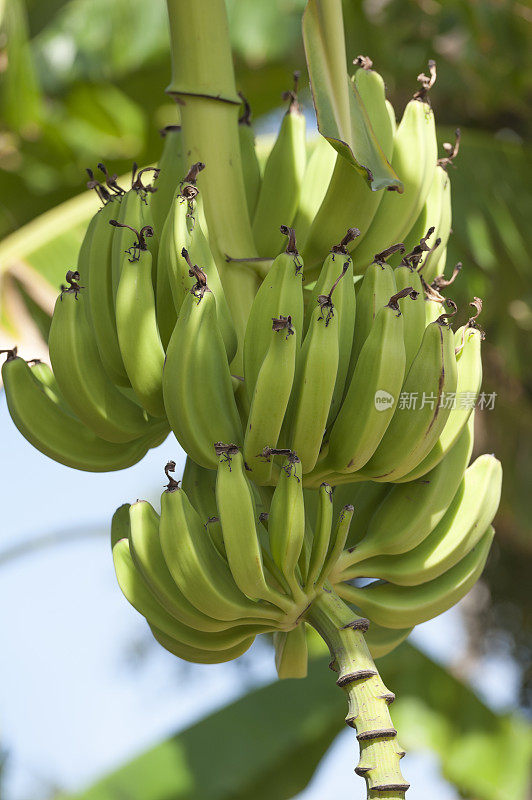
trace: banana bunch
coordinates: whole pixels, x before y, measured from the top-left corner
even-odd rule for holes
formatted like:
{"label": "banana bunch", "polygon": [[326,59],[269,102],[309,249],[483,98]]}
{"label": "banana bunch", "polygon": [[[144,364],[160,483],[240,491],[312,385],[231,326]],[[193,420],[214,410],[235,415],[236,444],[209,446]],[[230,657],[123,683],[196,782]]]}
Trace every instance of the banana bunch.
{"label": "banana bunch", "polygon": [[[318,492],[316,517],[312,528],[306,516],[301,464],[295,453],[287,451],[275,491],[261,494],[249,480],[242,452],[237,446],[218,442],[213,449],[217,459],[217,471],[206,470],[188,459],[181,488],[171,475],[176,465],[171,461],[164,468],[169,481],[161,500],[160,514],[145,500],[119,507],[113,518],[111,534],[114,564],[119,584],[127,600],[146,618],[156,639],[169,651],[190,662],[215,663],[230,660],[245,652],[259,633],[274,634],[277,667],[280,677],[301,677],[306,674],[307,656],[304,613],[325,585],[344,549],[354,511],[349,503],[335,514],[331,487],[324,484]],[[386,646],[381,634],[377,649],[380,654]]]}

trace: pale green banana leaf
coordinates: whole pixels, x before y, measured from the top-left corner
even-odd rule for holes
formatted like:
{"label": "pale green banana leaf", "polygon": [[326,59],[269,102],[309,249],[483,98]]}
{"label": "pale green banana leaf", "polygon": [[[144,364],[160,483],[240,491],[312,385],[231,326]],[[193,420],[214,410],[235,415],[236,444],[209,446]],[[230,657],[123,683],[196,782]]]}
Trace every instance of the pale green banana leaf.
{"label": "pale green banana leaf", "polygon": [[[307,680],[279,681],[250,693],[141,755],[78,795],[76,800],[205,800],[287,800],[305,788],[325,752],[342,727],[346,708],[344,694],[337,688],[326,658],[319,657],[312,661]],[[524,800],[529,776],[532,736],[529,725],[515,715],[497,715],[483,704],[473,691],[412,646],[403,645],[394,653],[378,661],[384,681],[398,694],[391,713],[400,731],[401,743],[411,750],[429,748],[437,754],[444,776],[468,797],[478,800]],[[356,759],[356,741],[353,733],[353,765]]]}
{"label": "pale green banana leaf", "polygon": [[347,72],[342,15],[341,0],[309,0],[303,16],[303,36],[308,69],[319,131],[346,160],[364,176],[372,190],[391,188],[402,190],[402,184],[383,153],[361,98]]}

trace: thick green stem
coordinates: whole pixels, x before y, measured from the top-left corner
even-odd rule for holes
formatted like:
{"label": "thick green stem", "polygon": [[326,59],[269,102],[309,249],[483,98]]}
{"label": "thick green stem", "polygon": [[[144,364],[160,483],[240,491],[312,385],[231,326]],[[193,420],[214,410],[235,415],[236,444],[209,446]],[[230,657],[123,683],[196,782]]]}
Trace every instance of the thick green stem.
{"label": "thick green stem", "polygon": [[172,80],[167,90],[180,105],[185,154],[188,163],[203,162],[207,166],[198,179],[198,187],[202,194],[210,241],[222,272],[222,278],[241,346],[250,307],[257,288],[258,279],[252,270],[244,264],[225,264],[225,256],[244,258],[256,256],[246,200],[238,131],[238,116],[241,101],[236,92],[226,10],[224,0],[167,0],[170,28],[172,67]]}
{"label": "thick green stem", "polygon": [[404,800],[409,785],[402,776],[399,763],[404,753],[397,740],[397,733],[390,718],[389,705],[394,699],[381,680],[364,639],[364,633],[368,626],[368,621],[355,615],[347,605],[329,588],[325,588],[312,605],[307,613],[306,618],[328,645],[332,656],[331,668],[340,674],[336,683],[347,693],[349,708],[345,723],[356,729],[360,748],[360,760],[354,772],[366,779],[368,798],[388,798],[392,800]]}

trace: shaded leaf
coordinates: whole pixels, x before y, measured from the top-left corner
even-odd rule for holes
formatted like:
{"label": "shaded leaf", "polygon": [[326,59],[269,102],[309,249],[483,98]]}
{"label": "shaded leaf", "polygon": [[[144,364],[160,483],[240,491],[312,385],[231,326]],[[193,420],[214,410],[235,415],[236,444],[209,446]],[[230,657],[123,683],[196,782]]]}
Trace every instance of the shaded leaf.
{"label": "shaded leaf", "polygon": [[347,72],[341,4],[341,0],[309,0],[303,16],[303,34],[306,56],[319,131],[342,156],[367,179],[372,191],[391,187],[401,190],[402,184],[388,162],[380,146],[361,98]]}

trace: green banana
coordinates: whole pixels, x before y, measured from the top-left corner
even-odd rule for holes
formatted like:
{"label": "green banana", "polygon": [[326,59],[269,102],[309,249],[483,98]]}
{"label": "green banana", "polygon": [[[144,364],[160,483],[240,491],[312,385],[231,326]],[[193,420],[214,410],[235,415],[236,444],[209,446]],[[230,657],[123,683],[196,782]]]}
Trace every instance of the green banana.
{"label": "green banana", "polygon": [[245,462],[237,447],[230,447],[220,454],[216,483],[216,501],[221,524],[227,560],[235,582],[241,592],[251,600],[267,600],[285,609],[291,604],[269,586],[264,569],[261,548],[256,527],[256,512],[253,493],[245,472]]}
{"label": "green banana", "polygon": [[285,252],[277,256],[270,270],[258,289],[250,311],[245,333],[243,354],[245,389],[249,402],[251,402],[258,374],[270,344],[271,319],[290,316],[295,333],[296,345],[298,349],[301,342],[303,327],[303,311],[302,264],[295,244],[295,234],[293,230],[283,226],[283,233],[289,237]]}
{"label": "green banana", "polygon": [[251,470],[253,480],[260,485],[268,484],[271,479],[273,461],[262,456],[264,449],[277,447],[285,414],[288,406],[294,378],[296,361],[296,335],[291,323],[291,316],[272,319],[271,341],[257,376],[246,426],[244,442],[244,457]]}
{"label": "green banana", "polygon": [[283,574],[290,588],[293,597],[296,602],[305,598],[300,585],[298,571],[298,562],[303,546],[305,535],[305,512],[303,495],[301,462],[295,453],[290,453],[281,470],[271,503],[268,520],[268,533],[272,558]]}
{"label": "green banana", "polygon": [[[310,553],[309,565],[305,581],[305,592],[309,593],[321,574],[327,557],[331,540],[333,516],[334,507],[333,502],[333,491],[330,485],[323,482],[319,489],[319,498],[316,518]],[[307,502],[305,498],[305,512],[308,518]]]}
{"label": "green banana", "polygon": [[458,153],[460,140],[460,129],[456,130],[456,141],[454,147],[448,144],[444,145],[448,154],[446,158],[439,159],[436,172],[443,187],[440,216],[437,228],[437,234],[441,241],[440,248],[434,253],[429,253],[426,258],[423,269],[424,279],[430,284],[435,277],[443,274],[445,267],[445,253],[449,237],[451,232],[452,218],[451,195],[451,185],[447,169]]}
{"label": "green banana", "polygon": [[210,632],[222,631],[232,626],[230,622],[217,620],[204,614],[194,607],[176,585],[167,567],[162,550],[159,534],[159,517],[151,505],[145,501],[139,501],[128,507],[127,531],[124,535],[128,538],[131,554],[136,567],[151,591],[167,612],[181,623],[199,631]]}
{"label": "green banana", "polygon": [[172,577],[183,594],[199,611],[215,619],[228,620],[236,624],[260,620],[266,625],[280,620],[280,611],[269,604],[259,602],[253,603],[241,593],[235,583],[229,567],[205,532],[201,519],[184,492],[175,481],[171,480],[161,499],[160,540],[165,560]]}
{"label": "green banana", "polygon": [[491,455],[482,455],[465,472],[459,488],[441,520],[421,543],[399,557],[387,555],[376,556],[358,564],[358,576],[375,576],[395,584],[406,586],[418,585],[433,580],[452,568],[476,546],[493,520],[500,501],[502,474],[500,462]]}
{"label": "green banana", "polygon": [[113,559],[118,582],[121,589],[128,602],[151,624],[156,626],[162,632],[183,644],[200,649],[213,650],[222,650],[239,645],[253,633],[253,626],[240,626],[221,631],[207,632],[186,626],[170,615],[152,592],[136,567],[131,554],[129,540],[121,539],[113,546]]}
{"label": "green banana", "polygon": [[235,401],[226,353],[216,316],[216,300],[206,284],[196,289],[196,294],[189,292],[181,310],[167,350],[163,379],[163,391],[167,417],[176,438],[195,462],[208,469],[217,469],[218,461],[214,448],[215,442],[225,442],[241,446],[243,438],[242,426]]}
{"label": "green banana", "polygon": [[[473,433],[472,426],[468,426],[464,430],[455,445],[444,459],[423,480],[393,486],[374,513],[368,526],[366,535],[351,552],[342,554],[338,567],[343,570],[349,565],[383,554],[395,554],[407,552],[415,547],[425,539],[442,518],[457,491],[471,455],[473,444]],[[357,568],[353,567],[348,570],[350,578],[354,575]]]}
{"label": "green banana", "polygon": [[373,325],[377,314],[397,291],[393,269],[386,262],[388,256],[404,246],[397,245],[389,250],[375,255],[375,260],[367,269],[359,285],[356,299],[357,309],[352,347],[347,379],[348,385],[354,371],[359,355]]}
{"label": "green banana", "polygon": [[87,319],[86,308],[88,301],[85,289],[69,288],[61,293],[56,302],[49,333],[50,356],[55,376],[62,393],[67,402],[82,422],[99,436],[111,442],[127,442],[149,433],[149,421],[145,412],[135,403],[126,397],[111,381],[103,366],[90,324]]}
{"label": "green banana", "polygon": [[[355,226],[360,230],[361,237],[366,235],[385,193],[381,191],[371,191],[365,177],[351,166],[341,155],[337,154],[333,172],[326,193],[320,206],[315,214],[302,250],[304,260],[307,267],[307,279],[311,280],[315,277],[318,266],[323,260],[332,243],[339,240],[345,230]],[[394,146],[394,132],[385,100],[385,89],[382,77],[374,70],[363,68],[355,73],[354,84],[361,97],[372,127],[377,134],[383,154],[387,160],[391,160]],[[359,247],[361,238],[351,243],[349,250],[354,251]],[[358,264],[355,256],[355,268],[359,273]]]}
{"label": "green banana", "polygon": [[455,334],[455,349],[457,365],[457,381],[455,397],[451,397],[453,404],[447,421],[435,445],[417,467],[399,480],[400,482],[416,480],[424,475],[441,461],[454,445],[464,427],[472,416],[473,412],[480,390],[482,379],[481,343],[483,334],[478,328],[466,325],[457,330]]}
{"label": "green banana", "polygon": [[[152,267],[152,257],[147,246],[147,238],[153,235],[153,230],[149,225],[139,230],[132,230],[137,239],[124,254],[116,300],[116,316],[118,339],[125,367],[133,389],[140,403],[153,417],[165,417],[165,412],[162,394],[162,375],[165,356],[157,324],[154,294],[151,275]],[[120,228],[123,224],[113,219],[112,225]]]}
{"label": "green banana", "polygon": [[163,138],[163,150],[158,163],[158,174],[156,186],[156,191],[150,199],[151,212],[154,230],[159,240],[161,239],[163,228],[174,198],[178,190],[179,182],[185,173],[185,159],[181,127],[177,125],[169,125],[160,132]]}
{"label": "green banana", "polygon": [[355,511],[354,506],[349,504],[345,506],[341,509],[335,529],[330,542],[326,558],[317,582],[317,587],[321,587],[330,574],[344,549],[347,539],[351,522]]}
{"label": "green banana", "polygon": [[[356,313],[356,300],[353,276],[353,264],[347,250],[349,243],[355,239],[358,234],[358,229],[349,229],[339,244],[334,246],[325,260],[319,276],[313,289],[308,305],[309,313],[315,306],[321,296],[326,296],[332,285],[334,293],[334,312],[338,319],[338,345],[339,349],[338,366],[327,422],[328,427],[334,420],[338,412],[344,392],[352,348]],[[311,312],[305,322],[305,334],[308,328]]]}
{"label": "green banana", "polygon": [[202,663],[206,664],[223,663],[237,658],[247,651],[253,642],[255,637],[251,636],[243,640],[240,644],[222,650],[212,651],[191,647],[167,635],[154,626],[150,625],[151,630],[154,637],[164,648],[174,655],[186,661],[194,663]]}
{"label": "green banana", "polygon": [[272,258],[282,250],[283,238],[279,231],[281,225],[291,226],[296,214],[306,162],[305,121],[297,100],[297,86],[299,73],[294,73],[294,90],[283,95],[289,102],[289,107],[282,121],[276,141],[267,159],[252,225],[253,236],[259,256]]}
{"label": "green banana", "polygon": [[356,249],[355,268],[357,272],[363,272],[372,261],[375,253],[395,242],[402,241],[404,237],[411,229],[419,215],[432,185],[437,157],[437,146],[433,111],[425,100],[412,99],[408,104],[396,132],[391,165],[403,183],[404,193],[390,192],[385,193],[374,217],[370,228]]}
{"label": "green banana", "polygon": [[247,205],[250,219],[253,219],[260,191],[262,179],[260,167],[255,148],[255,137],[251,122],[251,109],[249,104],[244,96],[240,94],[244,107],[244,111],[238,121],[238,127],[243,174]]}
{"label": "green banana", "polygon": [[[376,451],[362,471],[365,478],[392,481],[402,477],[420,463],[430,451],[439,437],[450,414],[450,409],[441,406],[446,394],[456,392],[457,372],[453,333],[445,319],[446,315],[427,326],[421,345],[403,385],[402,395],[407,399],[403,405],[401,399],[392,419]],[[419,408],[409,408],[409,397],[421,400]]]}
{"label": "green banana", "polygon": [[[99,211],[95,229],[95,234],[92,238],[88,255],[88,279],[87,284],[88,302],[93,333],[103,365],[110,379],[116,384],[123,387],[129,387],[130,383],[123,361],[118,340],[115,313],[115,301],[113,293],[111,251],[115,228],[108,223],[120,212],[120,201],[116,199],[109,202]],[[85,274],[80,263],[79,271],[85,281]]]}
{"label": "green banana", "polygon": [[[397,294],[390,298],[386,306],[377,311],[374,323],[360,353],[345,397],[331,432],[328,452],[322,468],[340,472],[355,472],[365,465],[374,453],[386,431],[397,406],[405,370],[405,349],[403,335],[403,316],[399,310],[399,299]],[[402,291],[412,293],[411,287],[407,287]]]}
{"label": "green banana", "polygon": [[215,489],[216,485],[216,471],[205,469],[194,462],[191,458],[187,457],[183,474],[182,486],[192,504],[204,522],[204,527],[221,555],[226,558],[225,546],[217,509]]}
{"label": "green banana", "polygon": [[305,628],[305,624],[301,623],[291,630],[286,632],[275,632],[273,636],[275,651],[275,663],[279,679],[298,678],[306,678],[308,669],[308,652]]}
{"label": "green banana", "polygon": [[398,293],[408,286],[412,288],[414,293],[399,299],[399,308],[403,317],[403,327],[405,351],[405,375],[407,374],[421,344],[426,326],[423,289],[420,277],[416,270],[407,265],[400,265],[394,271],[395,281]]}
{"label": "green banana", "polygon": [[417,586],[397,586],[391,583],[377,581],[361,588],[342,583],[335,586],[337,593],[344,599],[353,604],[371,620],[385,627],[402,629],[416,625],[433,618],[447,610],[463,598],[480,577],[486,562],[494,535],[494,529],[490,527],[475,547],[459,563],[439,577]]}
{"label": "green banana", "polygon": [[138,462],[150,448],[158,445],[166,438],[168,431],[166,423],[156,424],[148,435],[125,444],[115,444],[100,438],[71,413],[64,410],[67,401],[55,402],[40,384],[31,369],[23,359],[11,355],[1,368],[8,407],[12,418],[22,435],[38,450],[54,460],[73,468],[86,471],[100,472],[124,469]]}
{"label": "green banana", "polygon": [[297,233],[302,250],[305,246],[305,242],[313,221],[325,197],[337,157],[336,151],[323,136],[318,136],[307,162],[302,182],[298,210],[293,225]]}
{"label": "green banana", "polygon": [[392,651],[407,638],[412,631],[413,627],[402,629],[391,629],[380,626],[372,622],[364,638],[372,656],[375,659],[381,658]]}

